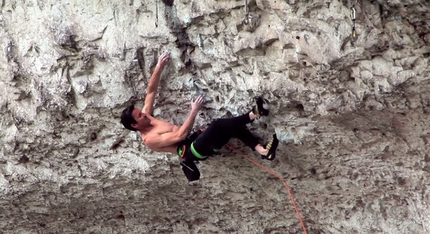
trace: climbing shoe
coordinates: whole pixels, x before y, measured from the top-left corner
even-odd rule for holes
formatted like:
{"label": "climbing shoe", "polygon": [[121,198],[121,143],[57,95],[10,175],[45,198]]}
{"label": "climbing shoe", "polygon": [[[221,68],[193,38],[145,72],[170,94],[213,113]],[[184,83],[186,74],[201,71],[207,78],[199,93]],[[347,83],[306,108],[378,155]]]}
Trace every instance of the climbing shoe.
{"label": "climbing shoe", "polygon": [[269,104],[268,100],[263,98],[260,96],[255,98],[256,104],[257,105],[253,107],[252,112],[261,116],[265,116],[269,115]]}
{"label": "climbing shoe", "polygon": [[276,134],[274,134],[272,139],[265,147],[266,150],[268,151],[266,155],[261,155],[263,159],[272,160],[274,160],[276,156],[276,151],[279,143],[279,139],[278,141]]}

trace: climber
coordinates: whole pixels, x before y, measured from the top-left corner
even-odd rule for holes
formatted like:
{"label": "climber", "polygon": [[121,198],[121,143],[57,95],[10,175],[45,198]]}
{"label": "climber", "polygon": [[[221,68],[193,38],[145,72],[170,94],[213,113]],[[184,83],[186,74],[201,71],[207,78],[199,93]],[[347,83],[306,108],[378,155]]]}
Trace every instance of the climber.
{"label": "climber", "polygon": [[179,127],[169,123],[157,119],[152,116],[154,107],[154,103],[161,74],[163,70],[170,62],[170,57],[169,53],[165,52],[160,57],[156,66],[155,70],[150,79],[143,109],[141,110],[132,105],[123,110],[121,118],[121,122],[125,128],[134,131],[140,131],[144,144],[149,148],[158,152],[166,152],[177,154],[181,157],[181,167],[189,181],[198,180],[200,177],[200,173],[194,161],[207,159],[207,157],[213,155],[232,138],[238,138],[246,145],[260,153],[263,159],[274,160],[276,151],[279,142],[275,134],[270,142],[264,146],[260,144],[258,139],[247,129],[246,124],[250,123],[261,116],[266,116],[269,114],[268,105],[268,101],[261,97],[257,97],[255,105],[248,113],[240,116],[231,118],[217,119],[212,122],[206,130],[202,131],[201,130],[190,134],[197,114],[204,104],[204,97],[200,96],[191,101],[191,110],[189,115],[183,125]]}

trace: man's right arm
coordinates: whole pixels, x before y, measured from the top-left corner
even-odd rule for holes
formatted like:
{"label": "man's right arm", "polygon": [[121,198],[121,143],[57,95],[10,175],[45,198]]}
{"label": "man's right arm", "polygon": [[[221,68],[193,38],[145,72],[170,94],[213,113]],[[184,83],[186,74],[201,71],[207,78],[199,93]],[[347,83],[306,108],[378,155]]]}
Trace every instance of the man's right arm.
{"label": "man's right arm", "polygon": [[145,98],[145,102],[142,111],[143,112],[152,116],[153,114],[155,98],[156,97],[159,84],[160,80],[161,74],[165,66],[167,66],[170,61],[170,56],[168,52],[164,52],[160,57],[158,61],[154,71],[149,81],[149,83],[147,89],[147,94]]}

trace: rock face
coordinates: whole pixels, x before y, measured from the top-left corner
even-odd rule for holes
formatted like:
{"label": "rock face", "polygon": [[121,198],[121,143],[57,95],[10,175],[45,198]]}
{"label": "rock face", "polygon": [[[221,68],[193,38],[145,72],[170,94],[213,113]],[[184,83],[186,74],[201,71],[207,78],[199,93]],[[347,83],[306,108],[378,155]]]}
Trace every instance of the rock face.
{"label": "rock face", "polygon": [[[171,51],[172,63],[163,75],[154,116],[181,125],[189,112],[189,98],[200,93],[206,93],[208,101],[197,124],[205,124],[213,118],[238,115],[250,109],[252,97],[262,94],[271,102],[272,116],[255,121],[249,128],[266,140],[275,131],[281,140],[277,158],[270,162],[260,160],[256,153],[233,141],[233,146],[288,180],[308,233],[430,233],[430,192],[428,178],[430,171],[430,67],[430,6],[428,1],[328,1],[262,0],[234,1],[160,0],[94,1],[12,0],[0,2],[0,42],[3,53],[0,57],[0,233],[304,233],[287,192],[280,180],[228,149],[223,149],[224,157],[214,157],[199,164],[202,175],[201,181],[188,183],[178,165],[176,156],[152,152],[143,145],[139,136],[124,129],[119,122],[121,110],[133,102],[141,105],[149,78],[159,55],[166,49]],[[351,9],[356,9],[356,37],[352,35]]]}

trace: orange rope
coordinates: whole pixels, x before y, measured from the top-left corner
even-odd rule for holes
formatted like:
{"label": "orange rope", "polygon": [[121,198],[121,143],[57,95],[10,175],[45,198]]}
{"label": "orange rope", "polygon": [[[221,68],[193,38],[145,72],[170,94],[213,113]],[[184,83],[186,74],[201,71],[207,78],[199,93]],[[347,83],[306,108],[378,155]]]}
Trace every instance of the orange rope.
{"label": "orange rope", "polygon": [[254,160],[245,154],[229,145],[228,143],[226,146],[240,155],[244,157],[251,162],[269,173],[277,178],[283,182],[288,192],[294,207],[297,215],[305,234],[308,234],[306,228],[302,219],[299,211],[291,191],[286,180],[282,177],[277,174],[266,167],[265,167]]}

